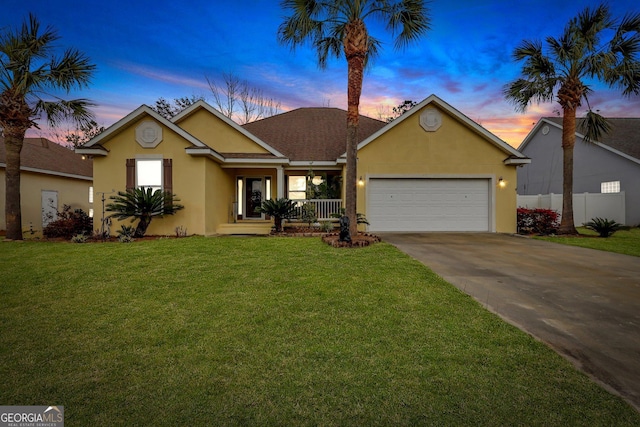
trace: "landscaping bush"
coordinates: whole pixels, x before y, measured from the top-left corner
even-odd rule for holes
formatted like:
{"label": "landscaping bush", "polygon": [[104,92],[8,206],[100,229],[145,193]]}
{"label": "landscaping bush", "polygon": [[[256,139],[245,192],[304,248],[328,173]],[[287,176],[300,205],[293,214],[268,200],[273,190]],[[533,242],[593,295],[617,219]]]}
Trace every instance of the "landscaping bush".
{"label": "landscaping bush", "polygon": [[135,233],[135,229],[133,226],[121,225],[121,229],[117,231],[118,237],[118,241],[125,243],[129,243],[133,241],[133,237]]}
{"label": "landscaping bush", "polygon": [[317,218],[315,210],[315,205],[314,205],[310,203],[305,203],[302,207],[302,212],[300,217],[301,221],[307,223],[310,228],[317,220]]}
{"label": "landscaping bush", "polygon": [[70,205],[64,205],[62,211],[58,211],[56,215],[57,219],[49,223],[43,230],[43,235],[48,238],[59,238],[70,239],[77,235],[91,235],[93,230],[93,219],[85,212],[81,209],[76,209],[72,211]]}
{"label": "landscaping bush", "polygon": [[558,214],[557,212],[549,209],[537,209],[517,208],[517,229],[519,234],[535,234],[546,235],[556,233],[559,225]]}
{"label": "landscaping bush", "polygon": [[599,236],[605,238],[609,237],[622,228],[622,225],[613,220],[605,219],[597,217],[596,218],[592,218],[592,220],[582,225],[586,228],[598,232]]}

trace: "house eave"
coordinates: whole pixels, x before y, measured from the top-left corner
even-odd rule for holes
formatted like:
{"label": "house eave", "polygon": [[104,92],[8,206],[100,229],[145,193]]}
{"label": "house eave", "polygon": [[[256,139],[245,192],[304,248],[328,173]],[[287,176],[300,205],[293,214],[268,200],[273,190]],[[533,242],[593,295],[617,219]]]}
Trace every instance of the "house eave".
{"label": "house eave", "polygon": [[257,159],[237,158],[227,158],[224,160],[224,164],[229,165],[234,165],[234,167],[239,164],[255,165],[256,164],[281,165],[285,165],[289,163],[288,159],[284,158],[267,159],[263,159],[255,158]]}
{"label": "house eave", "polygon": [[76,153],[85,155],[98,156],[107,156],[109,152],[106,149],[102,148],[83,148],[79,147],[74,150]]}
{"label": "house eave", "polygon": [[299,161],[291,161],[289,166],[293,168],[296,167],[303,167],[312,168],[317,167],[321,168],[330,167],[334,167],[338,165],[337,161],[303,161],[297,160]]}
{"label": "house eave", "polygon": [[[25,172],[29,172],[42,174],[61,177],[67,178],[71,178],[80,180],[93,181],[93,179],[91,176],[87,176],[68,173],[43,169],[24,166],[20,166],[20,170]],[[0,168],[6,168],[6,163],[0,163]]]}
{"label": "house eave", "polygon": [[508,158],[504,160],[504,164],[507,165],[521,165],[528,164],[532,163],[530,158]]}
{"label": "house eave", "polygon": [[198,157],[207,157],[222,164],[225,160],[223,156],[222,156],[214,150],[208,147],[189,147],[185,149],[187,154]]}

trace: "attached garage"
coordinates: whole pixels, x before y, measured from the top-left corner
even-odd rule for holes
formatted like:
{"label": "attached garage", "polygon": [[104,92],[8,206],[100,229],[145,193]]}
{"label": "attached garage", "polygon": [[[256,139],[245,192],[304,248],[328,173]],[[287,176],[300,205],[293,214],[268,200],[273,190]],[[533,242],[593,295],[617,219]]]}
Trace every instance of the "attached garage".
{"label": "attached garage", "polygon": [[422,232],[429,231],[470,231],[485,232],[492,231],[491,220],[491,205],[490,178],[461,178],[457,179],[445,178],[370,178],[368,184],[368,202],[367,215],[371,231],[381,232],[386,231]]}

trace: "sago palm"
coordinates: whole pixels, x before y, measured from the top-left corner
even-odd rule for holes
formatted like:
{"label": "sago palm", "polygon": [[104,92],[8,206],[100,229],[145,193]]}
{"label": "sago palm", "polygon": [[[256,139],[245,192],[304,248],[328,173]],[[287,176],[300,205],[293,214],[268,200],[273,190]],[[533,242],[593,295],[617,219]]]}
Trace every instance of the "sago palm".
{"label": "sago palm", "polygon": [[258,212],[274,217],[274,226],[276,232],[282,232],[282,220],[292,218],[297,216],[297,203],[285,198],[279,198],[281,199],[272,200],[272,199],[263,201],[261,205],[258,209]]}
{"label": "sago palm", "polygon": [[0,34],[0,126],[4,135],[6,150],[6,239],[22,240],[22,230],[20,186],[20,156],[26,131],[30,128],[37,127],[36,120],[44,116],[50,125],[54,126],[63,120],[71,119],[82,125],[91,121],[92,115],[87,108],[91,105],[86,99],[64,100],[46,92],[63,90],[68,93],[74,89],[87,86],[95,68],[83,54],[76,50],[69,49],[59,56],[54,55],[54,42],[59,38],[52,28],[48,27],[41,31],[40,24],[34,15],[30,15],[20,28]]}
{"label": "sago palm", "polygon": [[416,40],[428,30],[430,22],[425,0],[284,0],[280,3],[284,9],[291,13],[279,27],[278,36],[280,42],[293,48],[308,42],[317,52],[319,66],[325,69],[329,56],[341,57],[344,53],[348,69],[347,97],[348,105],[347,114],[346,173],[345,188],[346,212],[351,224],[351,234],[357,234],[356,207],[356,185],[357,177],[356,164],[359,116],[359,106],[365,66],[378,52],[382,43],[370,34],[366,24],[371,20],[382,21],[395,38],[395,47],[400,48]]}
{"label": "sago palm", "polygon": [[559,38],[547,37],[545,46],[539,41],[524,41],[514,50],[514,60],[524,61],[521,71],[522,76],[505,87],[504,93],[507,99],[514,103],[519,111],[523,112],[533,103],[557,101],[562,109],[563,117],[562,142],[563,154],[563,203],[561,223],[558,232],[562,234],[577,234],[574,224],[572,199],[573,183],[573,155],[576,136],[576,112],[586,102],[587,114],[581,130],[585,137],[585,141],[594,141],[609,130],[609,125],[604,118],[592,110],[587,97],[593,92],[589,83],[597,80],[613,88],[621,89],[624,97],[640,93],[640,13],[628,14],[618,21],[612,17],[608,6],[601,5],[593,9],[587,8],[570,21]]}
{"label": "sago palm", "polygon": [[131,222],[139,220],[133,237],[143,237],[153,218],[158,217],[160,218],[166,215],[174,215],[177,211],[182,210],[185,206],[174,203],[180,200],[173,194],[160,190],[156,190],[149,187],[145,188],[137,188],[129,192],[120,192],[115,196],[109,198],[114,201],[106,206],[106,212],[114,212],[109,216],[121,220],[131,218]]}

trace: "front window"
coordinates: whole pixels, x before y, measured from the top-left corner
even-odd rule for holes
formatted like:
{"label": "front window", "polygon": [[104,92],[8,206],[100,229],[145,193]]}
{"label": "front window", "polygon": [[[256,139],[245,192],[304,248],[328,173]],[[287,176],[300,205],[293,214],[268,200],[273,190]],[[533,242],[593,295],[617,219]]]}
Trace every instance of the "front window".
{"label": "front window", "polygon": [[306,199],[306,176],[288,176],[288,198],[291,200],[301,200]]}
{"label": "front window", "polygon": [[156,190],[162,190],[162,159],[136,159],[136,186],[139,188],[152,188],[153,192]]}
{"label": "front window", "polygon": [[601,185],[601,193],[619,193],[620,191],[620,181],[611,181],[609,182],[602,182]]}

